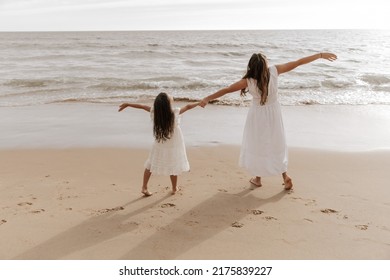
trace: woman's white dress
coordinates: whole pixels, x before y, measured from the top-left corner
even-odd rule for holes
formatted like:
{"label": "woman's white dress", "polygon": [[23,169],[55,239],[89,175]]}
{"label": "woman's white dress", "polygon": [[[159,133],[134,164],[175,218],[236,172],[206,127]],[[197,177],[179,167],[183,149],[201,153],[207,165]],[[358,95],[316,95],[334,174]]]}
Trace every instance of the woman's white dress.
{"label": "woman's white dress", "polygon": [[253,99],[247,117],[243,135],[242,146],[240,154],[239,165],[247,170],[251,175],[260,177],[264,176],[279,175],[287,171],[288,157],[286,141],[281,111],[281,107],[278,98],[278,74],[275,66],[269,67],[270,77],[268,92],[268,98],[265,105],[260,105],[260,92],[256,84],[256,80],[252,79],[247,79],[249,93],[253,96]]}
{"label": "woman's white dress", "polygon": [[[175,117],[174,131],[169,140],[162,142],[157,142],[155,139],[151,150],[149,156],[144,165],[152,174],[161,175],[178,175],[186,171],[190,170],[189,162],[188,162],[184,140],[180,126],[180,108],[176,108],[173,110]],[[153,108],[151,111],[151,117],[153,122]]]}

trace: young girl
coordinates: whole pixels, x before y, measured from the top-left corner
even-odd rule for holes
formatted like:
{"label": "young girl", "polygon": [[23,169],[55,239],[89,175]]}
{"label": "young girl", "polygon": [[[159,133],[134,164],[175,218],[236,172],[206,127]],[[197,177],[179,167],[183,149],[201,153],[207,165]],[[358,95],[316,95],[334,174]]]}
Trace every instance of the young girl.
{"label": "young girl", "polygon": [[177,193],[177,176],[185,171],[189,171],[190,167],[187,158],[184,141],[180,126],[180,115],[185,112],[199,105],[199,103],[188,104],[182,108],[172,108],[173,98],[165,93],[160,93],[155,99],[153,107],[140,104],[124,103],[119,106],[119,112],[128,107],[131,107],[144,110],[151,113],[151,117],[153,121],[153,130],[155,141],[145,165],[143,180],[143,184],[141,192],[146,196],[153,195],[148,190],[148,182],[152,173],[159,175],[170,175],[172,186],[172,194]]}
{"label": "young girl", "polygon": [[240,166],[248,170],[254,177],[250,179],[250,183],[258,187],[261,187],[261,177],[282,174],[285,189],[290,190],[293,186],[292,180],[287,174],[288,155],[280,104],[278,100],[278,76],[304,64],[310,63],[320,58],[332,61],[337,60],[337,55],[330,53],[320,53],[305,57],[295,61],[269,67],[268,66],[266,57],[260,53],[251,55],[247,68],[247,71],[243,78],[235,83],[208,96],[201,101],[201,106],[205,107],[209,101],[220,97],[228,93],[240,90],[242,95],[249,91],[253,98],[252,104],[248,113],[244,130],[239,162]]}

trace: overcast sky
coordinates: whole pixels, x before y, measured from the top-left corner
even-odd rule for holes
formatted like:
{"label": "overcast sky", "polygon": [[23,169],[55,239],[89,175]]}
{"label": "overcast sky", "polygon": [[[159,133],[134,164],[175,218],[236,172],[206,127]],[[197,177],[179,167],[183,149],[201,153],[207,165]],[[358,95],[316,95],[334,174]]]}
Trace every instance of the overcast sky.
{"label": "overcast sky", "polygon": [[235,29],[310,29],[369,28],[390,29],[390,20],[388,14],[387,0],[241,0],[109,0],[0,0],[0,31],[62,31],[85,30],[186,30]]}

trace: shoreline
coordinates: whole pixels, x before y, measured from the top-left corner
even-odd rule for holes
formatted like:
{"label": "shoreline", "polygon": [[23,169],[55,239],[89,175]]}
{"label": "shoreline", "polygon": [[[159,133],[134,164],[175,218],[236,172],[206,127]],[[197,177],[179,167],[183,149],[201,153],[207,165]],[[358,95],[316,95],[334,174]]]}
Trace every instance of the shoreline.
{"label": "shoreline", "polygon": [[[152,125],[148,113],[141,110],[131,109],[118,113],[116,108],[120,105],[106,104],[56,104],[22,107],[2,107],[0,111],[0,126],[2,130],[2,136],[0,140],[0,150],[32,148],[95,148],[99,147],[138,148],[149,148],[153,142],[152,133]],[[335,151],[353,151],[390,150],[390,106],[384,105],[356,106],[334,105],[308,105],[304,106],[282,106],[282,111],[288,147]],[[205,108],[195,108],[182,116],[181,126],[187,147],[226,145],[240,145],[248,107],[209,105]],[[181,106],[186,103],[175,102],[175,106]]]}
{"label": "shoreline", "polygon": [[389,221],[388,182],[385,175],[390,164],[390,152],[356,152],[352,153],[321,151],[290,148],[289,175],[293,178],[294,190],[289,192],[283,191],[282,180],[279,176],[263,178],[263,187],[254,189],[249,183],[249,175],[237,165],[240,147],[222,145],[211,147],[191,147],[187,149],[192,171],[179,176],[180,191],[174,196],[170,195],[170,182],[168,177],[152,176],[149,189],[155,194],[146,198],[140,194],[143,166],[149,150],[140,148],[46,149],[14,150],[0,151],[2,176],[1,189],[2,195],[0,203],[2,209],[0,229],[2,233],[0,259],[181,259],[185,260],[200,259],[314,259],[318,260],[327,259],[390,259]]}

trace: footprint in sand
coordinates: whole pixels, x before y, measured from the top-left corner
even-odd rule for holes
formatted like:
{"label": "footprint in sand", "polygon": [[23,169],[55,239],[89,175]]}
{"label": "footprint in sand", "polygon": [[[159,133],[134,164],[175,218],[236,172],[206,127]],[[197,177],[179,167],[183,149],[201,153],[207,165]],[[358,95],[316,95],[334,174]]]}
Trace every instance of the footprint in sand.
{"label": "footprint in sand", "polygon": [[225,189],[218,189],[219,192],[226,192],[224,193],[229,192]]}
{"label": "footprint in sand", "polygon": [[30,194],[27,196],[33,200],[34,200],[38,199],[33,195],[35,194]]}
{"label": "footprint in sand", "polygon": [[62,194],[56,199],[58,200],[73,199],[78,198],[78,196],[69,196],[71,195],[67,196],[63,196]]}
{"label": "footprint in sand", "polygon": [[120,206],[118,207],[116,207],[108,209],[109,208],[98,210],[99,211],[95,211],[100,214],[104,214],[109,212],[118,211],[124,210],[124,207]]}
{"label": "footprint in sand", "polygon": [[28,202],[24,202],[16,204],[19,206],[31,205],[34,203]]}
{"label": "footprint in sand", "polygon": [[263,218],[267,220],[267,221],[276,220],[278,219],[276,218],[271,216],[267,216]]}
{"label": "footprint in sand", "polygon": [[233,222],[235,223],[232,223],[231,227],[232,225],[232,227],[241,228],[245,225],[244,224],[237,222]]}
{"label": "footprint in sand", "polygon": [[190,226],[194,226],[199,224],[199,222],[197,221],[187,221],[186,220],[185,225]]}
{"label": "footprint in sand", "polygon": [[250,212],[254,215],[260,215],[264,213],[264,211],[258,210],[253,210]]}
{"label": "footprint in sand", "polygon": [[4,219],[0,221],[0,225],[1,225],[7,222],[7,220],[4,220]]}
{"label": "footprint in sand", "polygon": [[316,200],[312,199],[306,199],[299,197],[291,197],[292,200],[298,200],[303,201],[305,206],[316,205]]}
{"label": "footprint in sand", "polygon": [[176,205],[172,203],[164,203],[166,204],[162,204],[161,207],[162,208],[175,207]]}
{"label": "footprint in sand", "polygon": [[46,211],[44,210],[46,209],[37,209],[39,210],[34,210],[29,212],[29,213],[38,214]]}
{"label": "footprint in sand", "polygon": [[323,209],[319,210],[323,213],[330,214],[332,214],[340,212],[333,209],[327,208],[325,209]]}
{"label": "footprint in sand", "polygon": [[356,228],[360,230],[367,230],[368,229],[368,225],[355,225]]}
{"label": "footprint in sand", "polygon": [[121,224],[120,224],[115,228],[112,229],[115,231],[121,232],[125,231],[128,231],[133,229],[139,226],[139,223],[137,222],[132,221],[128,222],[125,223]]}

